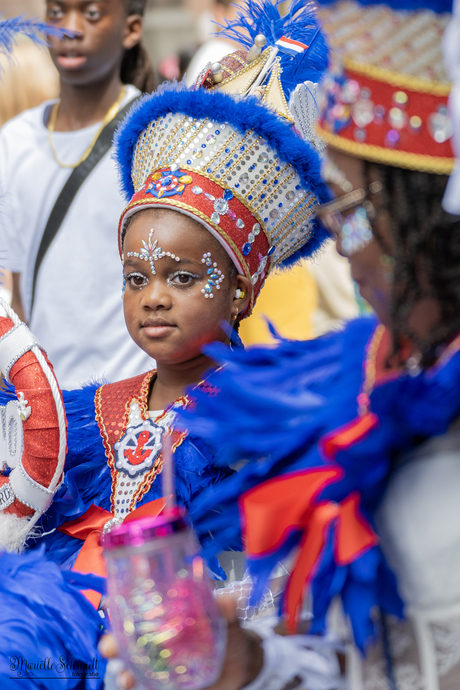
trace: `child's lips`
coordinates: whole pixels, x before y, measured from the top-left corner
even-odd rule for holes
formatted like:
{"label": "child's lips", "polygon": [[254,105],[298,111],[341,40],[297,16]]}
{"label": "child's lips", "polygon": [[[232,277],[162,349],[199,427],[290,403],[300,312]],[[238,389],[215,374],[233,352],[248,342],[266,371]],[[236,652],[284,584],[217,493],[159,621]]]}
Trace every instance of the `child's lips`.
{"label": "child's lips", "polygon": [[147,319],[142,326],[144,333],[150,338],[161,338],[168,335],[177,327],[162,319],[158,318],[156,319]]}
{"label": "child's lips", "polygon": [[62,53],[57,56],[57,61],[60,66],[66,69],[76,69],[82,66],[86,62],[87,58],[83,55],[79,53],[71,52],[66,53]]}

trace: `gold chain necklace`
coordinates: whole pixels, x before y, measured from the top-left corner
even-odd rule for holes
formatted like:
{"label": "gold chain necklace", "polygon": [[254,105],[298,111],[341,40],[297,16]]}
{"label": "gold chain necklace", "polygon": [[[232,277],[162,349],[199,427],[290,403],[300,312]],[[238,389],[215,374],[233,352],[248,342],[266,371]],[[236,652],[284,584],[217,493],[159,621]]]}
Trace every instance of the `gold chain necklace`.
{"label": "gold chain necklace", "polygon": [[378,351],[385,333],[385,326],[379,324],[373,333],[366,349],[366,356],[364,364],[364,380],[362,384],[360,392],[357,398],[358,406],[358,412],[359,416],[363,416],[370,411],[370,396],[373,390],[375,384],[377,371],[376,364],[376,360]]}
{"label": "gold chain necklace", "polygon": [[106,125],[117,115],[120,105],[125,97],[126,95],[126,86],[123,86],[117,99],[113,105],[109,109],[104,117],[102,122],[95,135],[87,148],[77,162],[73,164],[64,163],[58,159],[54,146],[52,138],[52,134],[54,133],[60,101],[57,101],[53,106],[50,116],[47,128],[50,147],[54,160],[60,167],[67,168],[77,168],[81,163],[87,159],[93,149],[100,134]]}

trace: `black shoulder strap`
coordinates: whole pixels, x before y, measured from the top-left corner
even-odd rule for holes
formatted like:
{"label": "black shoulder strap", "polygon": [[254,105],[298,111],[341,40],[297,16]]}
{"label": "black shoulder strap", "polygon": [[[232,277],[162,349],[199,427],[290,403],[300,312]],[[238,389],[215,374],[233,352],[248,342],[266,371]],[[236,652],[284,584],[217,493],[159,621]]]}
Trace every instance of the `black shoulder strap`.
{"label": "black shoulder strap", "polygon": [[52,242],[56,236],[75,197],[82,184],[111,147],[116,127],[123,118],[136,99],[133,99],[121,109],[115,117],[104,127],[88,157],[73,170],[62,189],[52,209],[45,228],[36,257],[33,276],[32,293],[29,321],[32,313],[34,303],[36,286],[39,271],[44,258]]}

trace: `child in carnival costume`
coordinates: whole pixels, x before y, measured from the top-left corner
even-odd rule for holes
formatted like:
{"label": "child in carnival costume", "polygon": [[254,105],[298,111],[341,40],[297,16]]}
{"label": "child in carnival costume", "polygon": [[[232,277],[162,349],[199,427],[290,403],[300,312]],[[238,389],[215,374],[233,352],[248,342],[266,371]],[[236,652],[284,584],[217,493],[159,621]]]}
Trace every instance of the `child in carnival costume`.
{"label": "child in carnival costume", "polygon": [[[173,449],[178,502],[186,506],[204,489],[229,473],[214,466],[216,452],[196,436],[176,431],[172,424],[177,410],[189,406],[192,395],[183,394],[187,385],[210,390],[203,378],[213,362],[201,354],[201,346],[216,339],[226,343],[231,339],[221,328],[222,320],[235,327],[249,313],[271,268],[313,253],[327,235],[314,218],[315,207],[329,198],[319,176],[319,156],[295,131],[283,89],[283,64],[288,75],[295,61],[289,56],[275,60],[274,40],[300,29],[305,45],[314,38],[311,50],[301,57],[304,65],[298,74],[319,78],[328,56],[313,13],[298,6],[286,25],[278,18],[275,35],[265,50],[254,44],[251,56],[243,49],[222,63],[219,70],[207,68],[195,90],[176,85],[144,99],[131,114],[118,134],[118,154],[128,205],[120,221],[119,244],[123,267],[123,301],[128,328],[135,341],[157,360],[158,370],[118,384],[95,385],[61,394],[51,366],[35,338],[8,307],[8,318],[1,319],[0,368],[16,393],[2,393],[5,406],[0,409],[3,470],[0,482],[0,536],[3,547],[13,552],[28,548],[27,554],[4,556],[13,577],[19,562],[34,589],[48,594],[66,614],[63,618],[41,606],[43,620],[52,620],[57,637],[68,638],[64,624],[69,608],[75,612],[75,631],[67,649],[77,658],[78,632],[87,630],[86,650],[81,643],[78,658],[89,662],[89,652],[100,634],[96,612],[75,592],[76,603],[64,606],[69,577],[83,588],[94,607],[100,604],[99,584],[80,573],[104,573],[98,541],[102,530],[123,519],[158,513],[164,504],[160,479],[165,441]],[[42,639],[49,639],[42,627],[37,629],[35,651],[24,642],[24,656],[29,649],[31,659],[39,659]],[[241,99],[235,95],[254,86],[260,95]],[[42,653],[44,658],[60,651],[57,640]],[[28,618],[17,605],[17,627]],[[31,597],[28,608],[41,614],[37,602]],[[24,601],[22,580],[17,584],[18,600]],[[43,563],[36,547],[44,547],[48,561]],[[36,581],[30,580],[26,570],[36,567]],[[65,593],[58,597],[56,579]]]}
{"label": "child in carnival costume", "polygon": [[[50,678],[56,690],[95,690],[102,686],[106,664],[98,652],[97,647],[104,628],[101,618],[80,591],[89,587],[102,591],[103,583],[98,577],[63,571],[44,557],[43,548],[32,553],[22,554],[0,552],[0,594],[2,602],[0,613],[0,642],[2,650],[0,661],[1,687],[7,690],[16,686],[19,681],[28,690],[48,687]],[[40,46],[46,46],[50,36],[62,36],[62,31],[53,29],[43,23],[22,17],[0,20],[0,54],[10,57],[18,36],[25,35]],[[43,395],[41,399],[57,422],[54,441],[59,445],[59,428],[58,417],[63,417],[61,400],[52,370],[44,355],[37,350],[29,353],[29,370],[36,382],[41,380]],[[2,425],[8,423],[12,440],[15,424],[22,423],[21,418],[29,415],[24,397],[19,396],[22,401],[2,413]],[[13,465],[17,450],[10,446],[12,452],[2,453],[2,464],[6,470],[6,456]],[[3,548],[12,546],[17,539],[4,532]],[[63,445],[65,449],[65,422],[61,427]],[[27,466],[31,459],[27,457],[23,459]],[[16,527],[20,527],[20,519],[15,520]]]}
{"label": "child in carnival costume", "polygon": [[[458,458],[459,438],[455,425],[460,413],[460,319],[459,315],[460,221],[440,207],[452,164],[451,126],[446,109],[449,87],[442,64],[440,39],[448,17],[430,12],[400,12],[381,6],[362,7],[349,2],[320,9],[325,28],[341,26],[342,54],[325,81],[319,131],[329,144],[325,174],[338,198],[317,210],[322,221],[335,235],[339,251],[348,258],[362,295],[372,304],[377,317],[352,321],[343,331],[308,343],[281,342],[278,348],[226,354],[217,345],[207,350],[224,368],[210,378],[222,395],[218,405],[200,393],[196,410],[183,415],[189,428],[211,441],[218,437],[226,449],[220,460],[231,463],[245,458],[242,470],[201,496],[192,507],[193,523],[202,535],[213,533],[207,551],[245,546],[258,595],[276,563],[291,553],[294,562],[282,609],[295,631],[305,593],[312,597],[311,643],[324,631],[332,600],[338,596],[349,623],[348,687],[375,690],[382,688],[443,690],[458,686],[460,668],[457,653],[460,550]],[[266,662],[254,687],[281,688],[291,679],[298,652],[294,641],[282,664],[275,652],[279,642],[272,635],[263,642]],[[369,42],[371,25],[378,34],[377,46]],[[373,62],[374,58],[389,65],[384,69]],[[417,53],[419,45],[431,46]]]}
{"label": "child in carnival costume", "polygon": [[[315,253],[328,233],[315,220],[315,208],[330,197],[319,176],[319,153],[299,136],[285,98],[306,75],[319,79],[327,61],[327,50],[312,8],[296,3],[284,22],[269,1],[265,9],[277,15],[272,35],[244,50],[237,51],[217,65],[206,67],[193,89],[175,83],[138,102],[116,135],[117,157],[128,204],[120,219],[118,238],[123,270],[123,302],[127,327],[135,342],[157,361],[157,369],[136,378],[112,384],[96,384],[61,395],[47,378],[36,378],[41,349],[26,327],[13,316],[0,321],[0,367],[17,392],[18,403],[12,392],[4,394],[2,442],[7,456],[14,453],[14,461],[6,464],[0,487],[1,527],[11,549],[44,545],[48,558],[69,569],[100,574],[105,571],[98,542],[101,532],[126,519],[158,514],[164,504],[160,478],[166,445],[173,450],[178,502],[186,506],[206,488],[228,475],[228,470],[214,466],[219,452],[186,431],[176,431],[173,422],[178,411],[189,407],[197,390],[212,392],[205,378],[214,363],[201,352],[203,345],[218,340],[227,345],[232,337],[222,329],[222,321],[235,331],[241,319],[249,315],[269,271]],[[298,57],[279,52],[274,43],[282,37],[301,46]],[[88,595],[97,606],[100,594]],[[66,453],[63,429],[68,424]],[[30,536],[32,525],[39,534]]]}

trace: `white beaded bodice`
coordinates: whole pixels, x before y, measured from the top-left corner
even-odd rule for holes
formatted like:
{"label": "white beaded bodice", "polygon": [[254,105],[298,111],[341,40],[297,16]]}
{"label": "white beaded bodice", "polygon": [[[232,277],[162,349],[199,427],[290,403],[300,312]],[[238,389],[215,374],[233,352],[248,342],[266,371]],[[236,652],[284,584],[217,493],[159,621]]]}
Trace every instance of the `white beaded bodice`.
{"label": "white beaded bodice", "polygon": [[[143,421],[138,402],[134,399],[130,405],[129,420],[126,435],[121,441],[115,444],[114,448],[117,455],[114,500],[116,518],[123,518],[136,507],[133,502],[138,491],[146,480],[148,474],[154,466],[155,459],[160,459],[163,434],[171,425],[175,417],[175,412],[171,409],[160,413],[156,418]],[[123,461],[123,455],[131,450],[130,445],[134,453],[143,452],[147,455],[148,459],[133,466],[126,462],[126,467],[122,467]],[[139,437],[139,431],[144,427],[150,431],[147,442],[143,445]],[[136,474],[131,474],[134,469]]]}

